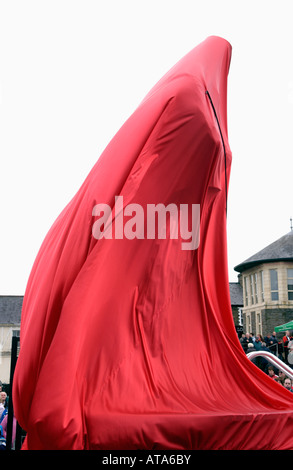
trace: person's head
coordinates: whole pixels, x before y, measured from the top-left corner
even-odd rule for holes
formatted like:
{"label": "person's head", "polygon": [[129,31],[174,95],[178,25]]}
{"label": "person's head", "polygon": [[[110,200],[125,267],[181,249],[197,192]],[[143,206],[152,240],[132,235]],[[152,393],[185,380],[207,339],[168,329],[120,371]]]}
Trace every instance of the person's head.
{"label": "person's head", "polygon": [[272,376],[276,375],[275,374],[273,366],[269,366],[268,369],[268,375]]}
{"label": "person's head", "polygon": [[286,377],[283,383],[284,387],[289,390],[290,390],[292,386],[292,382],[290,378]]}
{"label": "person's head", "polygon": [[0,401],[3,405],[4,404],[7,397],[7,396],[6,392],[2,391],[0,394]]}
{"label": "person's head", "polygon": [[276,336],[276,332],[274,331],[273,330],[272,336],[276,337],[274,336]]}
{"label": "person's head", "polygon": [[283,380],[284,380],[286,376],[284,372],[281,370],[279,370],[279,372],[278,376]]}
{"label": "person's head", "polygon": [[285,334],[287,335],[285,336],[290,336],[290,331],[288,329]]}

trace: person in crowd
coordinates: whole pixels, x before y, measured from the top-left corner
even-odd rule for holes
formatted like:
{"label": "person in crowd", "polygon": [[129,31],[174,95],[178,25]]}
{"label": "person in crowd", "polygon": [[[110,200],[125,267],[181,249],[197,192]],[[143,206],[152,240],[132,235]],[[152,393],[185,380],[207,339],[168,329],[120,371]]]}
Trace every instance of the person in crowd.
{"label": "person in crowd", "polygon": [[264,336],[264,340],[267,346],[269,346],[270,339],[271,335],[269,334],[268,334]]}
{"label": "person in crowd", "polygon": [[1,391],[0,394],[0,403],[3,404],[4,407],[8,406],[7,405],[7,393],[3,391]]}
{"label": "person in crowd", "polygon": [[251,334],[247,333],[245,335],[247,343],[248,344],[249,342],[253,342],[250,340],[250,335]]}
{"label": "person in crowd", "polygon": [[277,355],[278,349],[278,341],[276,336],[276,332],[274,331],[270,337],[269,340],[268,345],[267,345],[270,350],[273,354]]}
{"label": "person in crowd", "polygon": [[[0,435],[2,438],[2,444],[6,446],[7,431],[8,419],[8,414],[6,414],[0,426]],[[13,415],[12,434],[11,445],[12,449],[15,443],[16,435],[17,422],[15,417]]]}
{"label": "person in crowd", "polygon": [[[255,351],[254,344],[250,342],[247,344],[247,348],[246,353],[247,354],[251,352]],[[257,359],[259,358],[255,357],[251,359],[250,359],[252,363],[255,363],[253,364],[257,365]]]}
{"label": "person in crowd", "polygon": [[280,369],[278,375],[283,386],[284,381],[286,377],[285,373],[281,370]]}
{"label": "person in crowd", "polygon": [[[269,363],[265,357],[263,356],[259,356],[256,363],[260,369],[264,372],[266,372],[267,366],[268,368]],[[259,351],[265,351],[269,352],[269,350],[267,347],[265,342],[262,342],[260,347]]]}
{"label": "person in crowd", "polygon": [[283,343],[285,359],[285,362],[288,363],[288,359],[287,361],[288,355],[288,345],[291,339],[290,331],[288,329],[285,333],[285,335],[283,337]]}
{"label": "person in crowd", "polygon": [[282,380],[281,379],[278,375],[274,380],[277,382],[282,386],[283,386]]}
{"label": "person in crowd", "polygon": [[247,352],[247,346],[249,341],[248,340],[245,334],[243,333],[240,339],[240,342],[245,353]]}
{"label": "person in crowd", "polygon": [[293,392],[292,385],[292,380],[290,378],[286,377],[283,383],[283,386],[288,390],[291,392]]}
{"label": "person in crowd", "polygon": [[290,367],[293,368],[293,342],[292,337],[288,343],[287,348],[287,362]]}
{"label": "person in crowd", "polygon": [[[4,405],[6,398],[6,396],[5,397],[4,394],[6,395],[7,394],[4,392],[0,392],[0,416],[0,418],[3,413],[5,409],[5,405]],[[3,393],[3,396],[2,398],[1,396]]]}
{"label": "person in crowd", "polygon": [[263,337],[259,334],[257,334],[255,339],[254,346],[256,350],[261,350],[262,344],[264,341]]}
{"label": "person in crowd", "polygon": [[2,392],[4,391],[0,392],[0,424],[1,424],[4,418],[8,412],[7,396],[6,392]]}
{"label": "person in crowd", "polygon": [[273,366],[269,366],[267,369],[269,377],[273,378],[274,379],[278,378],[278,377],[275,372],[275,370]]}
{"label": "person in crowd", "polygon": [[247,353],[249,353],[253,351],[257,351],[256,350],[253,343],[249,342],[247,346]]}
{"label": "person in crowd", "polygon": [[278,358],[284,362],[284,349],[283,340],[281,339],[277,341],[279,342],[278,343],[277,347],[278,355],[277,353]]}

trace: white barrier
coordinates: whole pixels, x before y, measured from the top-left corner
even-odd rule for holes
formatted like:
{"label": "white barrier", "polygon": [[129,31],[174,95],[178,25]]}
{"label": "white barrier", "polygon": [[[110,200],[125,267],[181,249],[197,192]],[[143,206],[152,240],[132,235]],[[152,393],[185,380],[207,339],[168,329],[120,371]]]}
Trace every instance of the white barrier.
{"label": "white barrier", "polygon": [[247,357],[251,360],[255,358],[260,356],[266,358],[272,365],[281,370],[289,377],[293,380],[293,370],[286,364],[273,354],[267,351],[251,351],[253,352],[247,353]]}

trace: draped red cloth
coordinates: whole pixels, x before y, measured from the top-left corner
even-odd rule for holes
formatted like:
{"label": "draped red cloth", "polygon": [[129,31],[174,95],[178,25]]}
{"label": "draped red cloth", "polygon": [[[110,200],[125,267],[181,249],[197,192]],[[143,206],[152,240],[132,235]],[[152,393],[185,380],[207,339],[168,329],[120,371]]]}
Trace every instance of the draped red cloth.
{"label": "draped red cloth", "polygon": [[[238,340],[231,312],[227,266],[226,218],[226,196],[231,164],[231,153],[228,142],[226,106],[227,96],[227,79],[231,54],[231,45],[222,38],[211,36],[201,43],[178,62],[154,87],[110,142],[77,193],[56,220],[43,242],[31,272],[24,298],[21,323],[21,346],[13,382],[13,400],[16,418],[27,432],[26,449],[293,449],[293,396],[247,359]],[[92,228],[97,217],[92,215],[95,204],[104,203],[113,208],[117,195],[123,196],[123,204],[136,203],[145,208],[147,204],[200,204],[200,244],[195,250],[183,250],[180,239],[94,238]]]}

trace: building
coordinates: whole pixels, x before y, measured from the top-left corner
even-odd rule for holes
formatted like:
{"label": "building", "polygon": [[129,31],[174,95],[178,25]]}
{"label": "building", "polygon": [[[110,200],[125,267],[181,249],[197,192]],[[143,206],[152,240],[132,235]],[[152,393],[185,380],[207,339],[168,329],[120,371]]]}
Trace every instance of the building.
{"label": "building", "polygon": [[23,301],[23,296],[0,296],[0,379],[2,383],[9,383],[10,379],[10,364],[12,340],[12,335],[19,335],[22,303]]}
{"label": "building", "polygon": [[293,319],[293,229],[290,232],[241,263],[234,268],[239,274],[239,282],[242,288],[243,296],[243,306],[242,311],[244,332],[251,332],[265,336],[272,333],[277,325],[283,324]]}
{"label": "building", "polygon": [[[290,232],[241,263],[234,268],[238,273],[239,282],[229,282],[231,304],[234,323],[239,336],[241,335],[242,331],[265,335],[273,333],[275,327],[293,320],[293,229]],[[4,383],[9,383],[10,377],[10,364],[12,336],[19,334],[23,296],[0,296],[0,380]]]}
{"label": "building", "polygon": [[243,317],[242,313],[243,305],[243,293],[241,284],[238,282],[231,282],[229,283],[230,295],[230,299],[232,310],[232,312],[234,323],[236,327],[237,332],[239,336],[240,337],[243,332]]}

